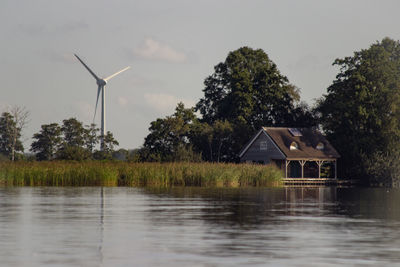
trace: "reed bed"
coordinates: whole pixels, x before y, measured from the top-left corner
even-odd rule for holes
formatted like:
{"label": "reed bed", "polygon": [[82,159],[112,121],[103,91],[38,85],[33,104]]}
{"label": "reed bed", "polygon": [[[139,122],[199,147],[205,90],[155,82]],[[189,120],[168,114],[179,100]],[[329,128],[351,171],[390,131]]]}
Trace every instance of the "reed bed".
{"label": "reed bed", "polygon": [[282,172],[274,166],[270,165],[236,164],[196,163],[138,163],[116,162],[68,162],[60,161],[58,162],[30,162],[0,163],[0,185],[5,186],[132,186],[136,187],[151,186],[159,186],[163,187],[178,186],[230,187],[263,186],[277,186],[282,185]]}

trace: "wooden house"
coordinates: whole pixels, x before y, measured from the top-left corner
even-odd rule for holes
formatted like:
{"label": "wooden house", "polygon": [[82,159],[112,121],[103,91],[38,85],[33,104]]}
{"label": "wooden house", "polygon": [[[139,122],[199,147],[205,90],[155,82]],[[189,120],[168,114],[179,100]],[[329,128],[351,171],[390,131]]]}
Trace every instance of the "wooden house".
{"label": "wooden house", "polygon": [[266,164],[273,163],[283,170],[286,178],[320,178],[324,175],[324,178],[337,178],[337,160],[340,156],[335,149],[321,133],[317,130],[309,128],[288,128],[262,127],[242,150],[239,155],[241,162]]}

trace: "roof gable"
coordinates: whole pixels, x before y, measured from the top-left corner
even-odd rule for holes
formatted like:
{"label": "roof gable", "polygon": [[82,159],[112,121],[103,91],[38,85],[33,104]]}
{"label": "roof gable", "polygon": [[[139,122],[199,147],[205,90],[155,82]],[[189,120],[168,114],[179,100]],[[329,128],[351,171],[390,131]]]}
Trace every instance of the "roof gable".
{"label": "roof gable", "polygon": [[270,141],[271,144],[275,147],[278,152],[276,153],[281,153],[282,155],[282,157],[287,157],[271,138],[264,129],[262,129],[258,131],[252,138],[244,147],[239,154],[239,156],[240,158],[244,156],[245,154],[249,149],[256,141],[261,135],[265,135]]}

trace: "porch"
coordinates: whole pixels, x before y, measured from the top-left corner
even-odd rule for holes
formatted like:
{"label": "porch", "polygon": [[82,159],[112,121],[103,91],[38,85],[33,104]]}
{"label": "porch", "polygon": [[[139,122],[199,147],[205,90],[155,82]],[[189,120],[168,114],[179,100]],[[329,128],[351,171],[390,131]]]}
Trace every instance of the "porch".
{"label": "porch", "polygon": [[337,163],[336,159],[311,159],[297,158],[299,159],[289,158],[291,159],[279,160],[274,160],[275,164],[285,173],[285,179],[305,179],[303,178],[312,179],[337,179]]}

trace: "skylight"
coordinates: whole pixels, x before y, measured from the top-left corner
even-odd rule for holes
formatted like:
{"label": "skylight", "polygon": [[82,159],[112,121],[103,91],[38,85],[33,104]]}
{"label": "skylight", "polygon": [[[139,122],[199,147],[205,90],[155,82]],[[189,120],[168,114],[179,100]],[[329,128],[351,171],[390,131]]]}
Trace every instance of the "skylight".
{"label": "skylight", "polygon": [[302,136],[302,134],[299,129],[295,128],[290,128],[288,129],[291,134],[296,137],[301,136]]}

